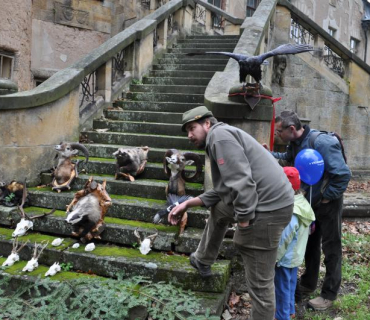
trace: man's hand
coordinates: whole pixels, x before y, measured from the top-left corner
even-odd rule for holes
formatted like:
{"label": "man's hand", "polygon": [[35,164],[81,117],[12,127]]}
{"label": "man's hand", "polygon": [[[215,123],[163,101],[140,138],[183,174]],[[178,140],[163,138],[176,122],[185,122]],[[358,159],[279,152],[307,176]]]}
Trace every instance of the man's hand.
{"label": "man's hand", "polygon": [[249,226],[249,221],[245,222],[238,222],[238,226],[241,227],[245,227]]}
{"label": "man's hand", "polygon": [[171,211],[168,216],[168,222],[173,225],[177,225],[181,218],[182,218],[183,214],[188,208],[185,200],[185,202],[182,203],[174,207]]}
{"label": "man's hand", "polygon": [[330,200],[326,199],[322,199],[321,203],[325,204],[330,202]]}
{"label": "man's hand", "polygon": [[270,150],[267,144],[266,143],[262,143],[262,145],[266,150],[270,151]]}

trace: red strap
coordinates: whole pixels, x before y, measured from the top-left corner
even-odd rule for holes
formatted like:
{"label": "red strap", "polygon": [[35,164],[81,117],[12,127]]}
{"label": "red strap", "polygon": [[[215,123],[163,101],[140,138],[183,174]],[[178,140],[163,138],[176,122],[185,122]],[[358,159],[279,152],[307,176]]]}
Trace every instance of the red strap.
{"label": "red strap", "polygon": [[[262,95],[250,95],[248,96],[259,98],[268,99],[272,101],[273,109],[273,116],[271,121],[270,132],[270,150],[273,151],[274,145],[274,140],[275,122],[275,102],[279,101],[283,98],[282,97],[274,98],[270,96]],[[233,96],[240,95],[244,96],[248,94],[246,92],[244,93],[239,93],[229,94],[229,96]]]}

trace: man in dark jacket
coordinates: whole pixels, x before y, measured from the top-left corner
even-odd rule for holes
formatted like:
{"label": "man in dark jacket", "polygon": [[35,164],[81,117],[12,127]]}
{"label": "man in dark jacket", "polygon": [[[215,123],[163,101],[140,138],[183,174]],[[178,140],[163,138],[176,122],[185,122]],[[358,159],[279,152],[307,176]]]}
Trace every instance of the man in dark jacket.
{"label": "man in dark jacket", "polygon": [[188,133],[188,139],[199,148],[205,148],[210,161],[213,188],[198,197],[186,201],[175,207],[169,214],[169,223],[176,224],[183,213],[190,207],[201,206],[211,207],[211,212],[197,250],[189,256],[191,265],[197,269],[202,277],[207,277],[211,275],[211,265],[215,262],[229,223],[239,222],[233,240],[243,259],[246,275],[248,291],[252,299],[252,320],[272,320],[274,316],[275,299],[274,288],[274,270],[278,245],[282,231],[291,219],[293,209],[294,195],[289,181],[277,161],[251,136],[242,130],[217,121],[206,107],[201,106],[184,113],[182,121],[183,125],[182,129]]}
{"label": "man in dark jacket", "polygon": [[[320,296],[309,301],[309,306],[316,310],[324,310],[331,306],[336,298],[341,284],[341,265],[342,257],[341,232],[343,197],[351,176],[350,170],[343,157],[340,143],[335,137],[325,134],[318,135],[312,147],[310,137],[318,131],[302,125],[296,113],[292,111],[283,111],[275,120],[275,133],[285,142],[289,142],[286,153],[271,152],[275,158],[289,161],[293,164],[296,156],[302,149],[313,148],[321,154],[324,160],[325,171],[321,180],[312,187],[312,205],[316,218],[314,233],[310,235],[307,245],[305,257],[306,269],[297,288],[297,293],[308,294],[315,291],[319,277],[321,246],[325,257],[324,261],[326,272]],[[309,201],[309,185],[302,182],[302,187],[306,192],[306,196]]]}

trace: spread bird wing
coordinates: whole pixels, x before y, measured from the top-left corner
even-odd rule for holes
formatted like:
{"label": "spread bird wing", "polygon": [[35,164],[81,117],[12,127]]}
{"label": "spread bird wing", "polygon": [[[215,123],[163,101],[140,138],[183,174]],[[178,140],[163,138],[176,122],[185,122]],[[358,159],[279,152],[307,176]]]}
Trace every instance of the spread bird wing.
{"label": "spread bird wing", "polygon": [[251,56],[239,54],[237,54],[229,52],[194,52],[192,53],[187,53],[186,55],[190,56],[199,55],[222,55],[227,56],[236,60],[237,61],[245,60]]}
{"label": "spread bird wing", "polygon": [[303,44],[284,44],[268,52],[262,54],[256,57],[261,63],[266,59],[272,56],[288,54],[296,54],[304,52],[313,51],[314,49],[312,46]]}

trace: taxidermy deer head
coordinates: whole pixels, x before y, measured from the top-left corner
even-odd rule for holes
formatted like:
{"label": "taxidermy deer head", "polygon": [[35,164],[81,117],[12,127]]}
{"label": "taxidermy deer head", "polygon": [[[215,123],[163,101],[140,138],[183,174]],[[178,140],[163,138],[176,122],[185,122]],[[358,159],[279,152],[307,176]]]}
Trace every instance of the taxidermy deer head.
{"label": "taxidermy deer head", "polygon": [[149,253],[151,250],[151,248],[155,239],[158,235],[158,232],[150,236],[148,236],[142,241],[137,228],[134,232],[134,234],[137,238],[140,245],[139,249],[141,253],[141,254],[145,255]]}

